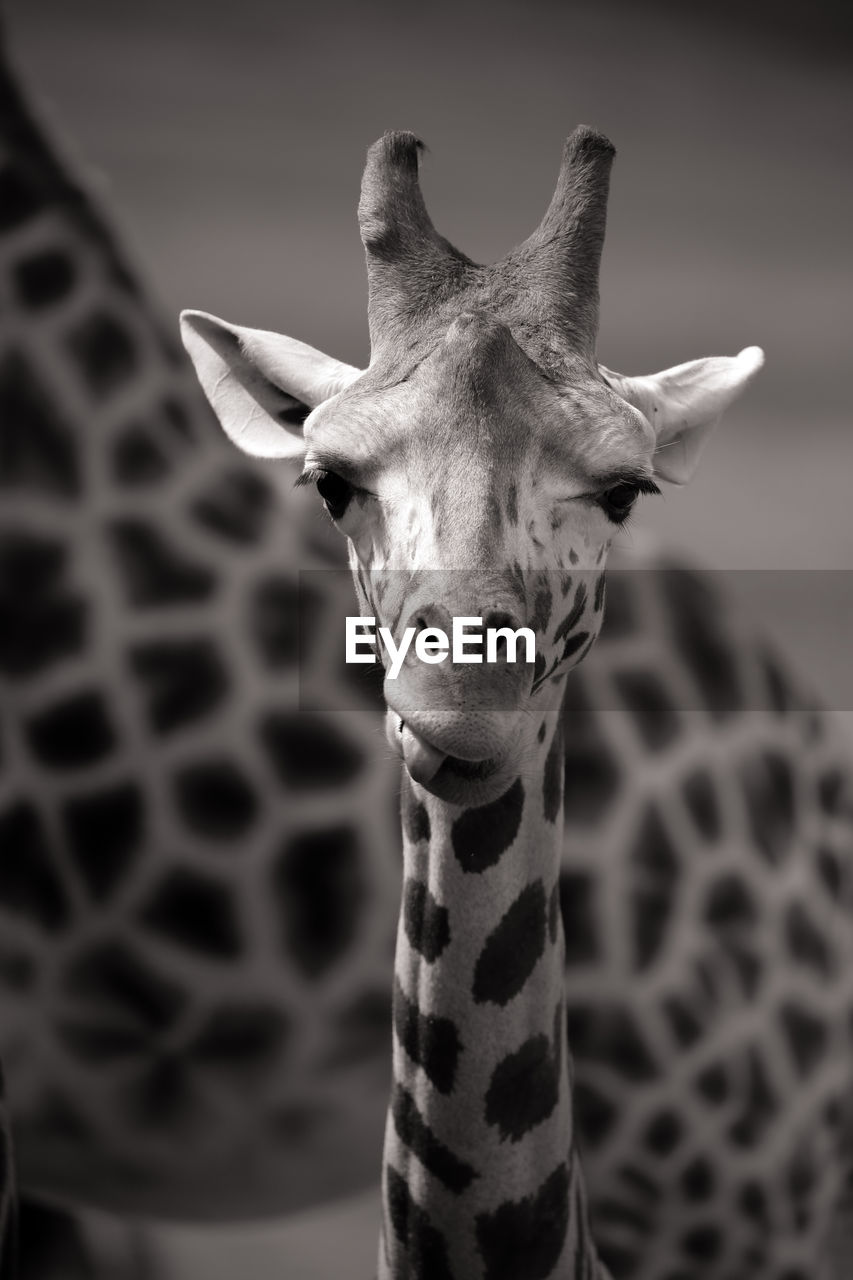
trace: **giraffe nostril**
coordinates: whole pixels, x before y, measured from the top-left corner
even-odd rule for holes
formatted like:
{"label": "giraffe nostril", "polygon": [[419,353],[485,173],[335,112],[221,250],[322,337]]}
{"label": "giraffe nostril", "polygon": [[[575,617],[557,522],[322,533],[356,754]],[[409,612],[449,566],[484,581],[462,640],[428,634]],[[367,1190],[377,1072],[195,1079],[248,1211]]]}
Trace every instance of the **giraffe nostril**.
{"label": "giraffe nostril", "polygon": [[[483,618],[483,625],[484,631],[491,630],[498,631],[502,629],[508,629],[514,632],[520,628],[521,624],[509,611],[491,610]],[[508,657],[507,637],[499,634],[496,638],[496,652],[501,657]]]}
{"label": "giraffe nostril", "polygon": [[417,633],[430,628],[435,628],[441,630],[450,635],[452,631],[452,616],[447,608],[437,603],[422,603],[414,609],[407,621],[407,627],[414,627]]}
{"label": "giraffe nostril", "polygon": [[509,628],[516,631],[522,625],[517,618],[508,612],[504,611],[493,610],[486,613],[483,619],[483,625],[485,629],[490,629]]}

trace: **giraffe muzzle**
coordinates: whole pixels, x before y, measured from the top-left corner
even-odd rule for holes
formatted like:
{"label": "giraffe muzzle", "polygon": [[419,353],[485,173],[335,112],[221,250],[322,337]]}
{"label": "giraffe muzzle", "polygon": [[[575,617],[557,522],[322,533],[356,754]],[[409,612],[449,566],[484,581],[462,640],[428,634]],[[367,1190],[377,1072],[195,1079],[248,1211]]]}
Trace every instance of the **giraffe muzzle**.
{"label": "giraffe muzzle", "polygon": [[398,732],[403,759],[409,773],[413,780],[423,785],[429,783],[448,758],[447,754],[438,749],[400,720]]}
{"label": "giraffe muzzle", "polygon": [[503,760],[497,757],[470,759],[455,756],[439,748],[405,722],[398,714],[391,711],[387,731],[390,743],[400,755],[412,780],[429,789],[458,794],[467,787],[476,787],[486,784],[500,771]]}

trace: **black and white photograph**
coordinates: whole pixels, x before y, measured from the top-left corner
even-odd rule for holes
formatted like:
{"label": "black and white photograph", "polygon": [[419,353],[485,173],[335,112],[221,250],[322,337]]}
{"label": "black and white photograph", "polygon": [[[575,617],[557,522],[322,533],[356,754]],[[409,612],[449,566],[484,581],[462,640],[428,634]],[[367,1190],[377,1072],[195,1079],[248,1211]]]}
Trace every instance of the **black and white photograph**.
{"label": "black and white photograph", "polygon": [[0,1280],[849,1280],[853,1275],[853,257],[853,10],[839,1],[573,0],[231,0],[0,0]]}

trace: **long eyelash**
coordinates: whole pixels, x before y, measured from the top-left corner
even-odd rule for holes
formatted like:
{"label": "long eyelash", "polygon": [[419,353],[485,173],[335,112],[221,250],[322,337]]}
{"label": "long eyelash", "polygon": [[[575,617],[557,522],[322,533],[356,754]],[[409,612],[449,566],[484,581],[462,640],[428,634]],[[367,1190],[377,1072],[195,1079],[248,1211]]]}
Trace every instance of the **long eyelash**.
{"label": "long eyelash", "polygon": [[625,483],[629,483],[637,488],[638,492],[645,495],[661,495],[661,490],[653,480],[644,476],[633,476],[626,478]]}
{"label": "long eyelash", "polygon": [[[661,495],[661,490],[654,481],[644,476],[633,475],[615,483],[626,483],[636,488],[641,495]],[[622,519],[615,519],[608,513],[607,517],[620,531],[626,529],[636,513],[636,507],[633,505]]]}
{"label": "long eyelash", "polygon": [[294,487],[298,487],[309,486],[316,483],[329,473],[322,469],[311,469],[301,473],[294,482]]}
{"label": "long eyelash", "polygon": [[[331,474],[341,475],[338,471],[333,473],[329,468],[318,467],[310,469],[300,474],[294,482],[294,487],[300,487],[313,485],[323,478]],[[376,498],[377,494],[374,491],[355,484],[344,475],[340,477],[349,487],[353,494]]]}

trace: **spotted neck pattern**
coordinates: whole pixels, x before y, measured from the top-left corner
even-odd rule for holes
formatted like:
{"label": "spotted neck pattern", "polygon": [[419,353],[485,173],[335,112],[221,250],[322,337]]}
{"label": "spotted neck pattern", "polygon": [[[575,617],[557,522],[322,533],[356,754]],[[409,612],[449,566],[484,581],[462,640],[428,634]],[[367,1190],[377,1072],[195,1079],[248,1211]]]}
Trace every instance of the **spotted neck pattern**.
{"label": "spotted neck pattern", "polygon": [[404,884],[395,963],[393,1085],[385,1145],[380,1276],[483,1280],[604,1277],[587,1223],[586,1193],[574,1138],[569,1064],[565,1044],[564,945],[559,903],[559,868],[562,840],[562,727],[555,716],[540,730],[537,761],[494,803],[468,810],[444,803],[407,779],[403,788]]}
{"label": "spotted neck pattern", "polygon": [[375,1173],[375,1145],[385,1108],[387,1068],[370,1050],[384,1035],[397,845],[391,764],[376,748],[373,717],[330,715],[319,708],[371,706],[369,686],[351,687],[333,646],[350,603],[349,575],[325,571],[344,560],[321,516],[294,497],[283,504],[271,479],[230,453],[184,359],[88,193],[56,152],[4,65],[0,67],[0,282],[4,301],[0,356],[0,1046],[16,1123],[18,1170],[25,1189],[157,1214],[275,1213],[362,1184]]}

